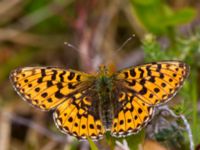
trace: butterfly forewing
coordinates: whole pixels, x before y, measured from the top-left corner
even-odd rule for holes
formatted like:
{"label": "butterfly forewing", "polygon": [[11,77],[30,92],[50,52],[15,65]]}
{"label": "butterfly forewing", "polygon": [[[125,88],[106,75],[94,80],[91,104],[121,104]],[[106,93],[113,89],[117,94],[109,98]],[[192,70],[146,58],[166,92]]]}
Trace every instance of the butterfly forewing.
{"label": "butterfly forewing", "polygon": [[84,82],[88,81],[89,75],[75,71],[71,70],[64,70],[57,68],[35,67],[26,67],[28,68],[23,68],[17,69],[12,72],[10,77],[15,89],[23,98],[25,100],[32,104],[34,106],[39,108],[43,110],[48,110],[53,108],[64,101],[67,96],[70,96],[70,94],[75,92],[80,91],[84,88],[85,88]]}
{"label": "butterfly forewing", "polygon": [[131,91],[137,95],[137,97],[146,103],[153,105],[163,103],[170,99],[177,91],[182,85],[184,80],[185,80],[188,75],[189,71],[189,68],[185,63],[177,61],[165,61],[163,62],[151,63],[126,69],[123,70],[119,72],[116,77],[121,83],[122,86],[128,90]]}
{"label": "butterfly forewing", "polygon": [[116,81],[115,85],[117,88],[117,92],[114,94],[118,95],[115,100],[119,102],[118,106],[123,106],[119,110],[115,111],[115,116],[113,122],[112,129],[111,131],[113,136],[117,136],[117,137],[129,135],[137,132],[151,120],[154,111],[154,106],[161,104],[171,99],[182,85],[184,80],[185,80],[189,73],[189,67],[185,63],[177,61],[162,61],[164,62],[151,63],[139,66],[133,67],[119,71],[115,76]]}

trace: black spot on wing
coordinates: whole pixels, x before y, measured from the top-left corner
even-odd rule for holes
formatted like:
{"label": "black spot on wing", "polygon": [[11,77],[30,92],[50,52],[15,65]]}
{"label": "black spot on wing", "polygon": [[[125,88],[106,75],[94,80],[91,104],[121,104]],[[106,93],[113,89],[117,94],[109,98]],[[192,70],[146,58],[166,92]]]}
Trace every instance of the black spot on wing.
{"label": "black spot on wing", "polygon": [[60,77],[60,81],[63,82],[64,82],[64,77],[63,77],[66,73],[66,71],[64,71],[58,76]]}
{"label": "black spot on wing", "polygon": [[61,91],[57,91],[55,94],[55,97],[61,99],[59,98],[64,98],[62,97],[66,96],[61,93],[59,92]]}
{"label": "black spot on wing", "polygon": [[128,72],[124,72],[125,78],[128,78]]}
{"label": "black spot on wing", "polygon": [[164,78],[164,74],[162,73],[160,73],[160,79],[163,79]]}
{"label": "black spot on wing", "polygon": [[157,94],[160,90],[159,88],[154,88],[154,90]]}
{"label": "black spot on wing", "polygon": [[80,79],[81,75],[77,75],[76,80],[79,81],[80,81]]}
{"label": "black spot on wing", "polygon": [[143,86],[143,87],[139,92],[139,94],[144,95],[147,93],[147,88]]}
{"label": "black spot on wing", "polygon": [[64,87],[62,83],[60,81],[57,85],[58,90],[59,89],[62,89]]}
{"label": "black spot on wing", "polygon": [[37,81],[38,83],[42,83],[43,79],[43,77],[39,78]]}
{"label": "black spot on wing", "polygon": [[124,121],[122,120],[120,120],[120,125],[124,124]]}
{"label": "black spot on wing", "polygon": [[34,91],[39,92],[40,90],[40,88],[38,87],[34,89],[36,90]]}
{"label": "black spot on wing", "polygon": [[146,69],[147,71],[147,75],[150,76],[152,75],[150,68],[150,66],[147,66]]}
{"label": "black spot on wing", "polygon": [[57,70],[52,70],[53,74],[52,75],[52,80],[56,80]]}
{"label": "black spot on wing", "polygon": [[140,68],[138,69],[140,72],[140,78],[142,78],[144,74],[144,70]]}
{"label": "black spot on wing", "polygon": [[54,101],[50,98],[47,99],[47,100],[49,103]]}
{"label": "black spot on wing", "polygon": [[69,80],[72,80],[74,78],[75,74],[74,72],[70,72],[69,76],[68,77]]}
{"label": "black spot on wing", "polygon": [[46,74],[45,69],[41,69],[41,73],[42,77],[46,76]]}
{"label": "black spot on wing", "polygon": [[166,84],[165,83],[161,83],[162,88],[163,87],[166,87]]}
{"label": "black spot on wing", "polygon": [[130,87],[131,86],[135,86],[136,84],[136,80],[133,80],[130,82],[127,81]]}
{"label": "black spot on wing", "polygon": [[73,118],[71,117],[67,120],[70,122],[74,121],[73,120]]}
{"label": "black spot on wing", "polygon": [[149,80],[150,82],[155,83],[155,77],[153,75]]}
{"label": "black spot on wing", "polygon": [[135,69],[131,69],[130,71],[130,75],[133,77],[137,76],[136,75]]}
{"label": "black spot on wing", "polygon": [[75,86],[71,83],[69,83],[68,86],[69,89],[75,89],[77,87]]}
{"label": "black spot on wing", "polygon": [[47,87],[51,87],[53,85],[52,81],[47,81]]}
{"label": "black spot on wing", "polygon": [[141,108],[138,108],[138,113],[141,114],[143,112]]}
{"label": "black spot on wing", "polygon": [[140,84],[144,85],[146,81],[147,80],[143,78],[140,82]]}
{"label": "black spot on wing", "polygon": [[94,129],[94,125],[92,124],[89,125],[90,129]]}
{"label": "black spot on wing", "polygon": [[157,64],[157,68],[156,71],[160,72],[161,68],[162,68],[161,64]]}
{"label": "black spot on wing", "polygon": [[46,93],[42,93],[41,96],[44,98],[48,96],[48,93],[44,92]]}

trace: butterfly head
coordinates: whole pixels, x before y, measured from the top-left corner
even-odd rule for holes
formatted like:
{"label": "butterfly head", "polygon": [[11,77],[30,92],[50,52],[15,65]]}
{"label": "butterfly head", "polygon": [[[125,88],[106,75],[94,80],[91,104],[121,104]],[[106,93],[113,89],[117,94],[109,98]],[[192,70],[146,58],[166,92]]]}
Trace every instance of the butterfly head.
{"label": "butterfly head", "polygon": [[100,65],[99,68],[98,74],[101,76],[105,76],[108,75],[108,70],[105,65]]}
{"label": "butterfly head", "polygon": [[108,70],[105,65],[100,65],[99,68],[98,74],[98,78],[102,81],[106,80],[108,77]]}

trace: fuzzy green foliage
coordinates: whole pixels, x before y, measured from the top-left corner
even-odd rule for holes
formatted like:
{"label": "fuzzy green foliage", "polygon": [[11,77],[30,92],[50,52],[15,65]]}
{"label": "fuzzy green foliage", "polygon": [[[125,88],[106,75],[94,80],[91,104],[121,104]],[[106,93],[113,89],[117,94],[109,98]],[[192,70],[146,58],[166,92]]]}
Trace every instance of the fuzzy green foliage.
{"label": "fuzzy green foliage", "polygon": [[157,134],[155,134],[156,140],[160,142],[168,145],[168,147],[172,147],[174,149],[178,149],[187,150],[188,148],[188,142],[187,144],[183,136],[182,131],[175,126],[172,125],[170,128],[163,129],[162,131]]}
{"label": "fuzzy green foliage", "polygon": [[171,32],[172,30],[171,28],[177,25],[178,25],[189,22],[189,21],[193,20],[196,13],[194,9],[187,7],[189,8],[185,8],[178,11],[174,11],[167,5],[166,1],[160,0],[151,0],[145,1],[135,0],[131,0],[133,7],[134,12],[137,14],[138,20],[139,20],[146,30],[156,34],[164,34]]}
{"label": "fuzzy green foliage", "polygon": [[[181,105],[174,106],[176,112],[186,115],[186,116],[191,124],[190,124],[192,129],[193,137],[195,144],[197,144],[200,140],[198,133],[200,133],[200,122],[197,109],[198,89],[198,85],[197,72],[199,68],[199,62],[198,60],[200,56],[199,49],[200,51],[200,46],[199,42],[200,38],[198,30],[196,34],[197,35],[191,35],[193,36],[187,38],[177,37],[176,38],[175,42],[172,44],[177,48],[173,49],[171,48],[173,47],[169,47],[165,49],[161,49],[161,47],[159,43],[158,43],[153,35],[147,35],[143,41],[143,46],[145,54],[146,61],[170,60],[171,59],[181,60],[189,64],[190,66],[190,75],[188,80],[183,87],[180,92],[180,96],[181,96],[183,101],[179,104]],[[164,131],[158,135],[159,139],[165,139],[167,133]],[[185,135],[186,140],[188,135]],[[185,133],[179,133],[183,135]],[[188,143],[188,141],[185,142]]]}
{"label": "fuzzy green foliage", "polygon": [[[34,28],[30,29],[36,33],[44,34],[48,34],[50,30],[51,32],[51,34],[57,34],[65,32],[68,29],[69,25],[66,25],[64,18],[61,16],[56,16],[54,15],[47,19],[46,19],[38,24]],[[38,16],[33,16],[38,18],[31,18],[34,20],[41,19],[41,18],[49,15],[53,13],[51,12],[58,11],[59,9],[59,5],[62,5],[63,1],[64,0],[57,0],[54,2],[57,7],[58,10],[55,9],[57,8],[52,8],[48,6],[50,4],[49,0],[40,1],[36,0],[37,1],[32,1],[29,3],[27,5],[24,10],[25,12],[29,14],[33,14],[39,10],[40,10],[40,8],[43,8],[42,12],[42,15]],[[43,7],[48,7],[45,9]],[[31,19],[30,21],[32,21]]]}

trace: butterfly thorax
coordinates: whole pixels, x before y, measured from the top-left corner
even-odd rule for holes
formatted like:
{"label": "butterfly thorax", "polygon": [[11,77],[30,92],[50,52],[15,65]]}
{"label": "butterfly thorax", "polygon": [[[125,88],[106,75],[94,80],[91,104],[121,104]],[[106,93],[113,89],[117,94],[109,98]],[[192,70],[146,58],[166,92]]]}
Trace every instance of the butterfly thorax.
{"label": "butterfly thorax", "polygon": [[99,107],[100,117],[102,121],[102,122],[106,128],[106,129],[110,129],[112,124],[113,114],[114,110],[113,112],[112,101],[111,94],[113,87],[112,77],[109,73],[105,66],[101,66],[99,72],[98,76],[97,77],[96,87],[98,92],[99,102]]}

